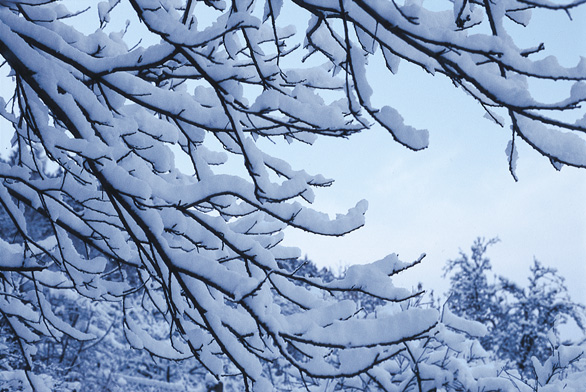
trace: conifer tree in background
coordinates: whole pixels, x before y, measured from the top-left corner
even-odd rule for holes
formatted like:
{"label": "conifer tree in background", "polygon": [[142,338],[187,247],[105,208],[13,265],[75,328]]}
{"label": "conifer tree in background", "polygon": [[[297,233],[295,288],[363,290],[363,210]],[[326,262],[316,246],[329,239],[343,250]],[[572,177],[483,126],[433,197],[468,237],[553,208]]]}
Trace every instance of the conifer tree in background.
{"label": "conifer tree in background", "polygon": [[544,266],[536,259],[530,269],[529,286],[523,287],[501,276],[497,278],[489,275],[492,271],[490,260],[486,255],[488,248],[496,243],[497,239],[484,240],[478,237],[471,247],[471,255],[461,252],[459,257],[448,262],[445,268],[445,274],[450,276],[450,288],[447,294],[447,305],[454,314],[484,324],[488,330],[488,334],[480,340],[484,348],[494,353],[495,357],[511,363],[526,378],[534,377],[534,358],[542,364],[552,355],[556,341],[560,339],[559,326],[568,322],[574,322],[585,333],[586,310],[584,305],[572,301],[562,278],[556,269]]}
{"label": "conifer tree in background", "polygon": [[492,270],[490,260],[485,255],[488,247],[496,243],[498,239],[492,239],[488,241],[478,238],[471,247],[471,256],[460,251],[460,257],[447,262],[444,277],[450,273],[450,289],[448,293],[448,301],[451,310],[457,314],[472,320],[478,321],[484,324],[494,325],[496,320],[501,317],[499,298],[497,298],[497,290],[494,284],[489,283],[490,277],[486,274]]}

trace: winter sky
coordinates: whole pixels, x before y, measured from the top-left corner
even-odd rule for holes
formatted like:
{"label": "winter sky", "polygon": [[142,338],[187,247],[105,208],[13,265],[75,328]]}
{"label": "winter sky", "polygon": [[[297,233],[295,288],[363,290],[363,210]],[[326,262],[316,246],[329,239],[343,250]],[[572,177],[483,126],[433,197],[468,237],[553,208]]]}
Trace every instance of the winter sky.
{"label": "winter sky", "polygon": [[[533,258],[558,269],[565,278],[574,299],[586,304],[586,171],[564,167],[559,173],[540,155],[523,144],[519,146],[518,183],[509,174],[505,149],[510,138],[510,130],[483,118],[483,110],[461,91],[454,88],[448,78],[431,76],[402,62],[397,76],[392,75],[378,63],[370,75],[376,102],[393,106],[401,112],[409,125],[430,130],[430,148],[420,152],[409,151],[394,142],[389,134],[379,128],[374,128],[344,140],[320,139],[312,146],[263,143],[269,151],[287,159],[295,168],[336,179],[332,187],[318,191],[314,208],[332,214],[343,213],[361,199],[369,200],[366,227],[340,238],[316,237],[294,230],[287,230],[285,244],[298,247],[320,266],[329,266],[335,269],[354,263],[363,263],[379,259],[390,253],[398,253],[403,261],[416,260],[423,252],[428,255],[421,264],[397,279],[397,283],[410,287],[422,282],[425,288],[443,291],[448,282],[440,277],[446,260],[457,257],[459,249],[467,251],[476,237],[499,237],[501,241],[489,251],[495,273],[504,275],[519,283],[525,283]],[[574,66],[580,53],[586,56],[586,6],[573,11],[574,23],[561,12],[534,15],[534,30],[524,36],[527,47],[536,46],[545,39],[547,50],[554,49],[563,65]],[[555,100],[555,89],[537,86],[541,98]],[[7,133],[1,132],[2,152],[6,152]]]}
{"label": "winter sky", "polygon": [[[420,152],[411,152],[394,142],[388,133],[376,128],[343,140],[320,139],[312,146],[290,146],[278,149],[293,165],[337,180],[331,188],[317,192],[315,207],[333,215],[345,211],[363,198],[369,201],[366,226],[342,238],[315,237],[291,229],[284,242],[297,246],[320,266],[340,267],[377,260],[389,253],[398,253],[403,261],[416,260],[422,252],[427,254],[424,262],[396,280],[409,287],[423,281],[424,287],[442,291],[447,287],[447,280],[441,278],[444,261],[458,256],[459,248],[467,252],[476,237],[499,237],[501,241],[490,249],[488,255],[492,261],[494,271],[524,285],[534,258],[549,266],[557,268],[566,281],[574,300],[586,302],[586,171],[565,167],[558,173],[548,160],[520,142],[517,167],[518,183],[509,173],[505,149],[510,138],[510,128],[501,128],[483,116],[485,111],[463,92],[455,89],[447,78],[431,76],[403,62],[396,77],[381,67],[369,76],[378,102],[398,108],[409,125],[430,130],[430,148]],[[522,37],[527,48],[543,43],[558,56],[562,65],[575,66],[581,55],[586,56],[586,8],[572,12],[573,22],[562,12],[534,13],[534,28]],[[548,85],[535,87],[539,98],[555,101],[557,90]]]}

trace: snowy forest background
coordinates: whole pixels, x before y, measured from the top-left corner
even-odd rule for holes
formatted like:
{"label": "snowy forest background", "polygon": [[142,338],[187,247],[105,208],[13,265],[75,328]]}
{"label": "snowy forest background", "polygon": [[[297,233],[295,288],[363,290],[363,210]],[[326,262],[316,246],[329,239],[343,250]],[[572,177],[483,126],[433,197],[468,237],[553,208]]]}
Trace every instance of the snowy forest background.
{"label": "snowy forest background", "polygon": [[[523,390],[581,390],[586,380],[584,353],[586,349],[586,307],[571,300],[563,279],[556,271],[535,260],[525,285],[512,282],[505,277],[492,274],[488,250],[499,240],[478,238],[466,253],[462,251],[458,257],[447,261],[443,278],[450,280],[450,290],[438,298],[433,292],[423,293],[421,285],[413,290],[414,297],[401,304],[401,308],[410,307],[435,308],[441,313],[442,325],[418,347],[405,344],[406,351],[396,357],[388,369],[398,390],[434,390],[438,384],[446,390],[464,390],[466,384],[458,381],[464,368],[448,362],[457,358],[465,360],[466,366],[494,367],[502,377],[516,380],[509,386]],[[61,290],[46,289],[45,294],[55,312],[68,323],[86,333],[93,333],[97,338],[86,341],[64,335],[60,340],[47,335],[35,343],[37,349],[33,356],[35,370],[44,375],[43,382],[53,391],[238,391],[242,389],[241,379],[228,371],[220,381],[210,376],[205,368],[196,360],[175,361],[153,355],[129,342],[123,327],[124,313],[120,303],[100,302],[64,295]],[[284,361],[275,361],[264,369],[277,391],[303,390],[317,384],[321,390],[381,390],[380,385],[366,377],[350,381],[343,380],[322,382],[304,380],[295,369]],[[26,366],[8,322],[4,321],[0,325],[0,385],[3,391],[25,390],[26,383],[12,372]],[[342,278],[348,271],[333,271],[325,268],[320,269],[306,257],[302,259],[283,260],[279,265],[284,269],[307,278],[314,277],[329,282]],[[385,301],[357,292],[335,295],[336,300],[351,299],[364,314],[382,310]],[[153,336],[165,336],[169,327],[164,317],[155,308],[146,308],[150,311],[141,322]],[[39,241],[46,239],[51,230],[50,222],[29,209],[24,209],[31,226],[30,235]],[[0,215],[0,239],[10,243],[22,243],[22,238],[4,213]],[[146,299],[137,294],[126,297],[124,307],[143,307]],[[24,292],[33,290],[28,279],[21,279],[19,289]],[[281,302],[282,311],[293,314],[296,309],[286,302]],[[565,325],[574,326],[570,333],[559,330]],[[508,390],[507,384],[497,383],[499,390]]]}
{"label": "snowy forest background", "polygon": [[[586,384],[585,307],[571,300],[561,276],[545,262],[534,261],[525,284],[492,274],[489,252],[497,240],[478,238],[467,251],[446,262],[445,273],[450,289],[445,295],[394,286],[394,278],[426,258],[403,262],[395,253],[369,264],[351,266],[335,274],[301,257],[301,249],[282,245],[286,228],[339,238],[364,226],[368,203],[364,200],[335,218],[314,209],[315,188],[330,188],[333,180],[297,167],[264,150],[261,141],[279,144],[313,144],[317,138],[347,138],[376,126],[384,129],[397,144],[416,152],[428,147],[429,131],[412,127],[395,108],[373,97],[377,84],[369,71],[372,63],[383,63],[390,78],[407,62],[451,83],[481,107],[495,128],[511,135],[504,158],[511,177],[517,182],[518,145],[524,143],[552,164],[551,170],[586,167],[586,59],[578,55],[576,65],[562,65],[541,41],[530,47],[517,44],[518,31],[530,25],[532,12],[560,12],[569,16],[586,1],[512,0],[491,1],[303,0],[113,0],[98,2],[30,0],[0,0],[1,133],[10,137],[10,156],[0,163],[0,391],[242,390],[520,391],[583,391]],[[568,322],[575,333],[566,337],[561,329]],[[557,94],[542,96],[549,87]]]}

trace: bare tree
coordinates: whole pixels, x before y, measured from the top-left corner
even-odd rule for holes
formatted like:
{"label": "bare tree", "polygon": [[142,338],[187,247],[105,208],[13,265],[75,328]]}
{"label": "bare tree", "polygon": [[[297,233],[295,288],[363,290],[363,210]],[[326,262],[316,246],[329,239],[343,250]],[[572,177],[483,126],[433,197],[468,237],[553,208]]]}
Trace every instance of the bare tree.
{"label": "bare tree", "polygon": [[[367,73],[369,57],[383,55],[390,72],[396,72],[399,60],[413,63],[432,73],[445,75],[482,105],[498,123],[500,110],[509,117],[512,131],[508,160],[514,176],[515,142],[520,137],[555,164],[586,167],[583,122],[562,121],[550,113],[576,111],[586,96],[586,62],[566,69],[550,58],[531,60],[544,47],[519,48],[507,31],[508,23],[526,24],[532,8],[571,12],[582,0],[557,5],[547,0],[445,1],[449,11],[430,11],[416,1],[325,0],[257,1],[108,0],[76,13],[68,10],[64,1],[36,0],[1,0],[0,5],[0,52],[11,89],[2,88],[1,115],[13,125],[14,163],[0,165],[0,201],[23,241],[21,245],[0,241],[0,311],[25,356],[24,374],[35,384],[30,357],[39,334],[84,340],[94,338],[57,317],[43,294],[43,288],[61,289],[97,300],[123,301],[126,296],[142,293],[168,321],[168,335],[151,337],[140,323],[140,309],[124,308],[125,337],[136,347],[169,359],[195,358],[217,378],[225,372],[225,359],[243,378],[245,388],[270,389],[270,382],[263,375],[263,363],[282,357],[305,379],[349,377],[368,373],[404,349],[402,343],[423,338],[439,319],[435,309],[408,308],[376,319],[358,311],[353,301],[331,301],[332,292],[358,291],[387,302],[402,302],[417,294],[393,286],[389,277],[408,266],[391,256],[368,266],[354,267],[344,279],[324,282],[281,269],[276,262],[297,256],[296,251],[278,245],[287,226],[322,235],[341,236],[364,225],[365,201],[333,220],[310,208],[314,187],[330,186],[331,180],[299,170],[259,149],[257,138],[282,138],[311,144],[317,136],[345,137],[379,123],[397,142],[415,151],[427,147],[427,132],[405,125],[400,114],[390,106],[373,107]],[[526,83],[531,79],[574,82],[568,97],[557,103],[540,103],[532,97]],[[27,226],[24,205],[52,222],[50,237],[36,238]],[[283,13],[309,21],[305,34],[298,34]],[[110,20],[134,12],[124,31],[113,31]],[[282,312],[276,297],[295,306],[294,314]],[[80,32],[95,18],[97,29],[91,35]],[[47,175],[47,162],[58,166],[58,175]],[[25,291],[15,277],[31,283]],[[182,167],[175,164],[177,157],[188,158]]]}

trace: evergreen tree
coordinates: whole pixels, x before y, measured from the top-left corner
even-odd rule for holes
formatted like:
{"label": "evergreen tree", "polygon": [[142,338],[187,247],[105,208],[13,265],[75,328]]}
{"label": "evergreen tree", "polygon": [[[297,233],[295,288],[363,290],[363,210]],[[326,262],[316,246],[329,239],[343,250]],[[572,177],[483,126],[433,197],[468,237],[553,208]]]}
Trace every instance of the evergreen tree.
{"label": "evergreen tree", "polygon": [[447,262],[444,275],[451,274],[450,279],[449,302],[451,310],[456,314],[486,324],[493,324],[500,316],[498,300],[496,302],[496,286],[488,282],[487,272],[493,270],[489,259],[485,255],[488,247],[499,241],[495,238],[487,241],[478,237],[471,247],[471,256],[461,251],[459,258]]}
{"label": "evergreen tree", "polygon": [[483,347],[492,352],[494,357],[509,362],[526,379],[534,376],[534,358],[541,363],[545,362],[553,353],[555,341],[560,338],[558,326],[572,320],[584,331],[585,307],[571,300],[563,279],[555,268],[545,267],[536,259],[530,270],[529,283],[528,287],[523,287],[503,277],[494,277],[491,283],[488,275],[492,270],[490,260],[486,255],[489,246],[494,245],[499,239],[488,240],[477,238],[471,247],[471,256],[461,251],[459,259],[449,260],[445,268],[445,275],[450,275],[450,286],[447,303],[451,311],[456,315],[482,323],[488,328],[488,333],[480,340]]}

